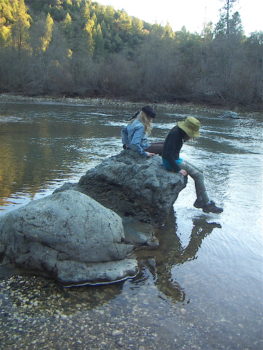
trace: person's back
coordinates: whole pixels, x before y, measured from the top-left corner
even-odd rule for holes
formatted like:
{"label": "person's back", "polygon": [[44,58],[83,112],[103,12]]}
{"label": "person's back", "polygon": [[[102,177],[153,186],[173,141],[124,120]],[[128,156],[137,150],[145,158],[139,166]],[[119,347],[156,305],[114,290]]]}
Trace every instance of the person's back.
{"label": "person's back", "polygon": [[183,144],[183,139],[185,135],[184,130],[180,129],[177,125],[171,129],[166,138],[163,147],[162,156],[170,165],[171,163],[171,169],[168,170],[175,170],[173,171],[178,172],[180,171],[180,167],[178,166],[177,162],[179,158],[179,154]]}
{"label": "person's back", "polygon": [[123,146],[124,149],[129,149],[135,151],[141,155],[148,157],[154,155],[154,153],[145,150],[150,146],[147,140],[147,135],[151,132],[152,126],[152,121],[156,114],[154,110],[149,106],[145,106],[132,117],[130,123],[122,129],[121,133]]}
{"label": "person's back", "polygon": [[145,153],[144,151],[149,145],[145,132],[145,128],[143,124],[140,120],[136,119],[129,124],[122,130],[122,136],[123,144],[125,144],[127,148],[134,150],[143,155]]}

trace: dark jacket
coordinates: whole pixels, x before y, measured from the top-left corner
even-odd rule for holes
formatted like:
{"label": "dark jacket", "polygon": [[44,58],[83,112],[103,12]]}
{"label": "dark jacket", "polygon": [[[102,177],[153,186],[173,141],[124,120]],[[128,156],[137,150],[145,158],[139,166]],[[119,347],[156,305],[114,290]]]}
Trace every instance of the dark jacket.
{"label": "dark jacket", "polygon": [[186,135],[184,131],[177,126],[175,126],[175,127],[171,129],[166,138],[164,143],[162,157],[168,161],[173,170],[173,171],[178,172],[180,171],[180,167],[176,163],[175,161],[179,159],[179,154],[183,144],[183,139],[185,135]]}

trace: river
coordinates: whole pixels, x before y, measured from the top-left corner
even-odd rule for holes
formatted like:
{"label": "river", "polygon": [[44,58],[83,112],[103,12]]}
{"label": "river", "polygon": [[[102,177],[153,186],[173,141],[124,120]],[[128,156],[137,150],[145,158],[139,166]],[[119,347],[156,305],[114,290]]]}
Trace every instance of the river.
{"label": "river", "polygon": [[[206,214],[192,206],[195,199],[193,182],[189,179],[187,187],[180,194],[174,206],[174,213],[165,225],[156,232],[161,245],[156,249],[136,251],[141,273],[135,278],[115,285],[66,289],[47,279],[0,266],[0,348],[7,349],[172,349],[203,350],[220,349],[261,350],[263,346],[263,234],[263,148],[262,143],[263,113],[240,113],[238,118],[222,118],[218,109],[199,109],[190,113],[201,120],[202,125],[200,138],[184,144],[181,156],[204,170],[208,192],[213,200],[225,209],[221,215]],[[121,149],[120,130],[134,110],[128,107],[96,106],[85,104],[6,102],[0,102],[0,218],[8,211],[49,194],[65,182],[77,182],[87,169],[95,166],[106,157],[118,153]],[[161,141],[171,127],[188,115],[187,108],[176,107],[172,110],[159,109],[150,140]]]}

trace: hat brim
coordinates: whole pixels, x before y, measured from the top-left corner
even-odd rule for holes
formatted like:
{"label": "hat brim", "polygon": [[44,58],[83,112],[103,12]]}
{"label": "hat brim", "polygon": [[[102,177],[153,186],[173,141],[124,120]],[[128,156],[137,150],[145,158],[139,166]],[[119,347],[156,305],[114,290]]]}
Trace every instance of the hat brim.
{"label": "hat brim", "polygon": [[200,134],[199,130],[197,131],[195,131],[191,129],[186,126],[184,121],[181,121],[177,123],[178,127],[184,131],[190,138],[195,138],[200,136]]}

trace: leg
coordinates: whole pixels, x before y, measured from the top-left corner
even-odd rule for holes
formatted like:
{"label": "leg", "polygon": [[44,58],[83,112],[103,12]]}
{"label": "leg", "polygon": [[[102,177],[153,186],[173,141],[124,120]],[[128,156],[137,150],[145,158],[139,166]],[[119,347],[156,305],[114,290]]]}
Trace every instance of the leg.
{"label": "leg", "polygon": [[163,142],[156,142],[158,143],[153,143],[144,151],[149,152],[157,154],[162,155],[163,146]]}
{"label": "leg", "polygon": [[[189,175],[194,179],[197,199],[196,200],[194,204],[195,208],[202,208],[203,211],[208,213],[210,212],[217,213],[221,213],[223,210],[223,208],[217,207],[213,201],[210,201],[205,188],[203,172],[188,162],[184,161],[182,163],[178,164],[180,168],[186,170]],[[169,169],[169,162],[166,161],[168,164],[165,163],[163,164],[166,169],[166,170],[171,171],[172,167]],[[164,159],[162,160],[165,161]]]}
{"label": "leg", "polygon": [[203,172],[188,162],[187,161],[183,161],[180,165],[181,169],[185,169],[188,173],[193,179],[195,183],[196,194],[197,198],[197,202],[204,204],[203,205],[208,204],[209,200],[205,186]]}
{"label": "leg", "polygon": [[220,213],[224,210],[221,208],[216,206],[214,202],[209,200],[206,190],[204,182],[204,177],[202,171],[201,171],[197,168],[189,163],[185,161],[182,162],[184,163],[180,164],[181,168],[186,170],[190,176],[194,179],[196,191],[197,199],[194,204],[194,206],[198,208],[202,208],[203,211],[209,213],[209,212],[216,213]]}

